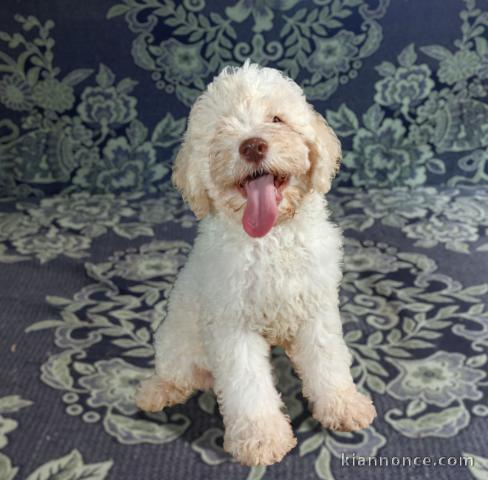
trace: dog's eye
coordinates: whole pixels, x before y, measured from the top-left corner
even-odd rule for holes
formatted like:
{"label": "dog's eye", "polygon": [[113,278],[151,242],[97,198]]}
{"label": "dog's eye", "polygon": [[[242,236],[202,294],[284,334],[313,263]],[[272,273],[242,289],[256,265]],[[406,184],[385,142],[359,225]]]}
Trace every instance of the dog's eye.
{"label": "dog's eye", "polygon": [[280,117],[276,116],[274,116],[272,121],[274,122],[272,123],[282,123],[282,121]]}

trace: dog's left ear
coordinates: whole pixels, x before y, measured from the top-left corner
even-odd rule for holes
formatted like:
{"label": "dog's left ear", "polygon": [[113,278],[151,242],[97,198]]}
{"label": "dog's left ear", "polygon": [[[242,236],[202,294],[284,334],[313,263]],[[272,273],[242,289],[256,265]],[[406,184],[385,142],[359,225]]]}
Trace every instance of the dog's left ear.
{"label": "dog's left ear", "polygon": [[311,176],[312,188],[321,193],[326,193],[330,190],[332,181],[340,166],[342,155],[340,142],[336,135],[323,117],[315,111],[312,111],[312,128],[314,133],[314,137],[309,146],[309,156],[311,164]]}

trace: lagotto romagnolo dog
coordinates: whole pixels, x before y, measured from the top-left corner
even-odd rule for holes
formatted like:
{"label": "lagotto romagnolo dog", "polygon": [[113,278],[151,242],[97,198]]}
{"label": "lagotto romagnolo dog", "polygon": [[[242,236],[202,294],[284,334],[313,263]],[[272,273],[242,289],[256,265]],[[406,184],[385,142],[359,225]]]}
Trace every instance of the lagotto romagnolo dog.
{"label": "lagotto romagnolo dog", "polygon": [[304,395],[309,401],[315,418],[326,428],[348,431],[364,428],[371,423],[376,413],[372,401],[357,391],[350,372],[351,356],[344,341],[338,303],[342,250],[341,233],[329,220],[324,196],[329,190],[341,158],[340,142],[324,119],[308,104],[300,87],[278,71],[246,62],[241,68],[224,68],[192,107],[183,144],[175,161],[173,181],[201,223],[193,249],[172,290],[167,316],[155,335],[155,373],[140,385],[136,403],[145,411],[156,411],[184,401],[196,390],[214,389],[225,424],[224,448],[245,465],[267,465],[279,461],[297,443],[274,383],[270,358],[270,345],[283,346],[302,382]]}

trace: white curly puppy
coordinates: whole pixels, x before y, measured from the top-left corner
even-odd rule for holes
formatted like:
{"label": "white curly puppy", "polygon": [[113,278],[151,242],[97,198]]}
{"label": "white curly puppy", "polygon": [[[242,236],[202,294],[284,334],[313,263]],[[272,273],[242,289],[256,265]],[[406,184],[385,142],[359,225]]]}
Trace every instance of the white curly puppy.
{"label": "white curly puppy", "polygon": [[329,220],[324,197],[339,166],[341,153],[338,139],[322,117],[308,104],[299,86],[276,70],[247,63],[242,68],[227,68],[211,83],[192,108],[184,141],[175,163],[173,181],[200,220],[199,233],[186,265],[179,275],[170,298],[168,315],[155,335],[155,375],[142,383],[136,400],[141,409],[153,412],[184,401],[196,390],[213,388],[217,395],[225,426],[224,448],[245,465],[266,465],[279,461],[296,443],[288,417],[282,412],[283,404],[274,386],[270,357],[270,345],[282,345],[303,382],[303,392],[310,402],[314,417],[327,428],[346,431],[364,428],[371,423],[376,413],[371,401],[357,391],[350,373],[351,356],[343,339],[338,303],[338,289],[341,278],[341,234]]}

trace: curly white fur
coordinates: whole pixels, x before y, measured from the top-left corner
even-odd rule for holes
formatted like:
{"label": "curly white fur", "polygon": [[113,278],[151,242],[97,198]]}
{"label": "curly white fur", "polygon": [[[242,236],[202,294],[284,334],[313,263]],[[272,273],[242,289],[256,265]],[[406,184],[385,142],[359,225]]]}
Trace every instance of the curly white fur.
{"label": "curly white fur", "polygon": [[[363,429],[373,421],[375,410],[370,400],[356,391],[350,372],[351,356],[343,339],[338,303],[342,251],[340,231],[329,221],[324,197],[340,162],[340,144],[325,120],[307,103],[299,86],[274,69],[262,68],[247,62],[242,68],[226,68],[193,105],[184,142],[175,164],[174,181],[201,222],[193,250],[172,291],[167,317],[157,332],[155,340],[156,359],[154,375],[140,386],[137,402],[142,409],[154,411],[185,400],[196,389],[215,388],[226,429],[224,447],[246,465],[270,464],[280,460],[296,443],[279,394],[275,389],[269,357],[270,345],[278,344],[284,347],[303,382],[303,392],[312,405],[314,416],[326,427],[341,430]],[[245,233],[241,223],[247,200],[235,185],[257,170],[287,177],[274,227],[263,238],[254,238]],[[249,137],[261,137],[270,146],[259,168],[245,161],[239,153],[239,144]]]}

